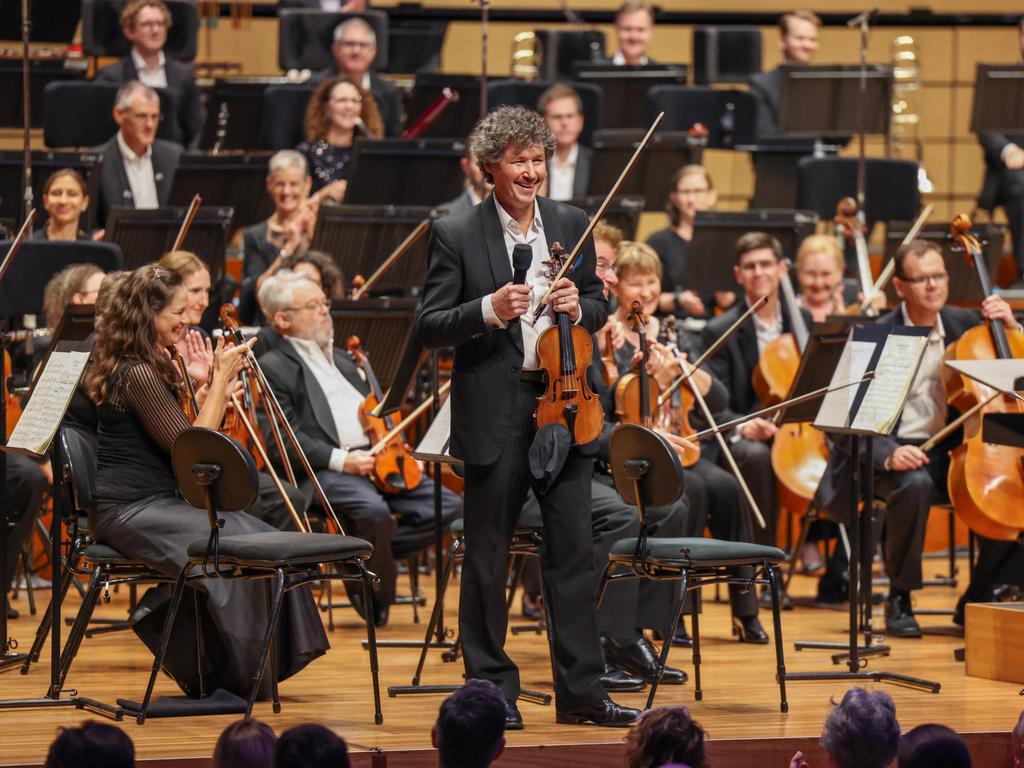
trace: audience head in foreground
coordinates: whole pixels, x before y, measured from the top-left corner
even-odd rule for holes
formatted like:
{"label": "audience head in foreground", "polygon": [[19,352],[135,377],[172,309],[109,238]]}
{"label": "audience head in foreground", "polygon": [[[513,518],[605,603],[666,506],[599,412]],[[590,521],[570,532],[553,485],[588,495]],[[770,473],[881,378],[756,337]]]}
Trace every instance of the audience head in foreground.
{"label": "audience head in foreground", "polygon": [[707,768],[709,764],[705,751],[705,732],[693,718],[686,706],[655,708],[641,717],[637,726],[631,729],[626,738],[626,768],[656,768],[670,764],[687,766],[691,768]]}
{"label": "audience head in foreground", "polygon": [[498,687],[489,681],[479,680],[468,680],[465,685],[450,696],[442,703],[432,734],[432,742],[438,750],[440,768],[484,768],[494,762],[503,751],[506,714],[505,698]]}
{"label": "audience head in foreground", "polygon": [[890,765],[897,754],[900,742],[900,728],[896,716],[894,702],[888,694],[879,691],[870,692],[858,687],[853,687],[847,691],[840,703],[833,709],[826,720],[820,742],[836,768],[885,768]]}
{"label": "audience head in foreground", "polygon": [[242,719],[231,724],[224,729],[215,747],[210,768],[273,768],[275,763],[275,755],[277,744],[277,738],[272,728],[268,725],[255,719]]}
{"label": "audience head in foreground", "polygon": [[57,737],[51,745],[45,763],[45,768],[135,768],[135,755],[133,741],[124,731],[114,725],[93,721],[87,721],[79,726],[59,729]]}
{"label": "audience head in foreground", "polygon": [[346,768],[350,765],[346,742],[326,727],[316,724],[307,724],[294,727],[284,732],[278,740],[274,768]]}
{"label": "audience head in foreground", "polygon": [[904,734],[899,744],[897,764],[899,768],[970,768],[972,764],[970,752],[964,740],[955,732],[946,726],[938,724],[923,724]]}

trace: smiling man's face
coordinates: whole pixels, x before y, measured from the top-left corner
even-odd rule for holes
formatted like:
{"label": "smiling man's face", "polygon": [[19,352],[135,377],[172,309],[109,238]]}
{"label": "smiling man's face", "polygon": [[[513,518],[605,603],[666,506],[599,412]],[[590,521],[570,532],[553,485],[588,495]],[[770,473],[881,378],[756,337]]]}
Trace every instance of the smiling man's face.
{"label": "smiling man's face", "polygon": [[511,214],[532,206],[540,187],[546,178],[546,153],[541,145],[522,148],[511,146],[507,146],[497,164],[488,164],[487,169],[494,179],[494,195],[505,210]]}

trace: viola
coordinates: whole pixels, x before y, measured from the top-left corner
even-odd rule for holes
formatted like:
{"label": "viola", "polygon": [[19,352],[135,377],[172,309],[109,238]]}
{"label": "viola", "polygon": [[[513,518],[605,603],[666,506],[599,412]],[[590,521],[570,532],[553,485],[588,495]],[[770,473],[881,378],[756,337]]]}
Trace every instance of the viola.
{"label": "viola", "polygon": [[[1021,449],[985,443],[982,438],[982,417],[986,414],[1024,411],[1020,403],[944,366],[944,378],[948,404],[969,416],[964,422],[964,441],[950,453],[951,462],[948,473],[949,494],[956,514],[975,532],[992,539],[1015,540],[1024,528],[1024,513],[1019,502],[1024,496],[1024,469]],[[1024,358],[1024,335],[1018,330],[1008,330],[1001,321],[996,320],[971,328],[946,349],[945,360]],[[951,236],[957,248],[974,267],[984,296],[992,295],[993,289],[978,240],[970,234],[971,224],[969,217],[961,214],[953,218]]]}
{"label": "viola", "polygon": [[[266,465],[261,451],[256,450],[254,443],[260,437],[250,433],[234,404],[229,402],[226,407],[222,433],[235,439],[253,455],[259,470],[263,470]],[[257,425],[257,416],[256,407],[259,403],[259,393],[255,391],[247,369],[243,369],[240,374],[242,386],[242,406],[251,425]],[[229,302],[222,305],[218,315],[226,335],[230,336],[233,331],[242,328],[235,305]]]}
{"label": "viola", "polygon": [[[665,400],[662,406],[665,410],[663,425],[670,431],[679,435],[689,435],[696,431],[691,422],[691,416],[697,404],[697,391],[698,383],[695,376],[688,376],[685,387],[679,388],[678,406],[673,403],[671,398],[664,393],[659,396],[659,401]],[[677,318],[671,315],[662,319],[658,341],[673,351],[678,351],[678,341]],[[694,441],[694,447],[686,450],[681,458],[682,465],[687,468],[692,467],[700,459],[700,441]],[[679,356],[680,365],[683,373],[688,372],[688,367]]]}
{"label": "viola", "polygon": [[638,334],[641,359],[637,371],[628,373],[620,377],[614,389],[614,395],[616,415],[621,423],[638,424],[649,427],[653,426],[651,403],[657,403],[660,393],[660,389],[656,381],[649,375],[647,368],[650,357],[650,350],[646,333],[646,321],[639,301],[634,301],[631,307],[630,319],[634,330]]}
{"label": "viola", "polygon": [[[556,324],[542,332],[537,340],[537,350],[540,366],[546,375],[545,391],[537,400],[535,419],[537,429],[552,424],[560,424],[568,428],[572,444],[585,444],[597,439],[603,427],[604,413],[600,401],[588,385],[587,372],[593,361],[593,346],[591,334],[571,321],[567,313],[555,311]],[[558,242],[550,247],[551,259],[546,262],[549,280],[553,282],[565,264],[565,251]]]}
{"label": "viola", "polygon": [[[393,494],[414,489],[421,482],[421,472],[418,462],[408,455],[410,450],[403,435],[395,429],[389,417],[374,416],[373,412],[384,397],[383,392],[367,355],[362,349],[358,337],[352,336],[347,341],[346,346],[354,361],[363,368],[371,390],[359,408],[359,417],[366,433],[376,450],[371,478],[381,492]],[[377,448],[383,440],[383,445]]]}

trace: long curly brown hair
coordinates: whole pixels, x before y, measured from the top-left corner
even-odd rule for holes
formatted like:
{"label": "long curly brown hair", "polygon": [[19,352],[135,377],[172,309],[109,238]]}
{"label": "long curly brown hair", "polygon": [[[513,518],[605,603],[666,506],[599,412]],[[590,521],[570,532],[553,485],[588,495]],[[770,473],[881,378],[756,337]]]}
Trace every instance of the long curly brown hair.
{"label": "long curly brown hair", "polygon": [[380,138],[383,134],[383,123],[378,105],[372,93],[364,90],[350,78],[339,74],[326,80],[315,89],[306,108],[304,126],[306,141],[313,142],[324,140],[327,134],[329,123],[326,107],[333,89],[341,83],[349,83],[359,92],[362,98],[361,119],[373,138]]}
{"label": "long curly brown hair", "polygon": [[654,709],[645,714],[626,736],[626,764],[628,768],[653,768],[672,763],[684,764],[690,768],[710,768],[704,748],[705,733],[699,724],[692,719],[688,707],[678,706]]}
{"label": "long curly brown hair", "polygon": [[160,378],[181,397],[181,380],[177,370],[163,348],[159,345],[153,319],[169,305],[178,290],[183,290],[183,279],[179,273],[154,264],[139,268],[117,285],[107,310],[97,317],[97,340],[86,382],[87,393],[95,403],[101,404],[116,397],[120,377],[115,375],[120,364],[127,359],[134,359],[151,366]]}

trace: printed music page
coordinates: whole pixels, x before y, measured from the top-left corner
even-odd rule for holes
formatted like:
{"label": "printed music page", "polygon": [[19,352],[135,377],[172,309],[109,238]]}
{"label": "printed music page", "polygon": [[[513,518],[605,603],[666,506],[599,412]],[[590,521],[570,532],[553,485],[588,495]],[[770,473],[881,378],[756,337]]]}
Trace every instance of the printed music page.
{"label": "printed music page", "polygon": [[813,426],[820,429],[843,429],[848,428],[855,399],[860,387],[841,385],[859,380],[865,375],[877,345],[873,342],[852,340],[852,333],[851,338],[846,344],[830,383],[830,390],[824,397]]}
{"label": "printed music page", "polygon": [[881,354],[875,367],[874,376],[851,424],[851,428],[877,434],[889,434],[895,425],[911,387],[927,342],[927,336],[892,333],[887,337]]}
{"label": "printed music page", "polygon": [[33,387],[32,394],[6,446],[40,456],[46,452],[63,418],[90,356],[90,352],[54,351],[50,355],[44,369]]}

